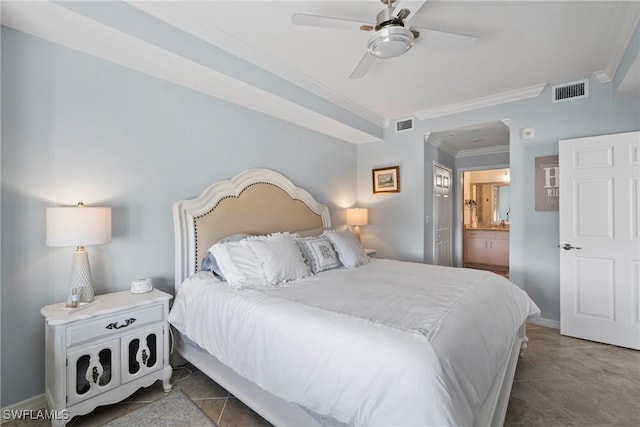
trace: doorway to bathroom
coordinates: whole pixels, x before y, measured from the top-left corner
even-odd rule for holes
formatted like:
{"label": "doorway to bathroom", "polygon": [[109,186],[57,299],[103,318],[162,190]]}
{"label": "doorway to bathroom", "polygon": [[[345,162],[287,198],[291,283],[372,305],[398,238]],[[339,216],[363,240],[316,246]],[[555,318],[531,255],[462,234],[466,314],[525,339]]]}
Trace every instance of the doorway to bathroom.
{"label": "doorway to bathroom", "polygon": [[[448,167],[452,171],[448,198],[451,203],[450,224],[452,256],[449,264],[461,267],[465,265],[464,258],[464,240],[465,222],[463,218],[465,209],[463,191],[463,172],[496,169],[508,169],[510,165],[509,153],[510,139],[509,118],[490,122],[478,123],[456,128],[439,130],[425,134],[425,143],[433,146],[425,150],[427,161],[432,161],[433,168],[425,165],[425,170],[434,171],[433,177],[429,176],[426,182],[433,185],[433,203],[427,206],[427,212],[433,216],[426,215],[425,240],[425,253],[431,252],[432,257],[426,257],[430,262],[437,263],[449,261],[444,258],[434,257],[439,247],[446,248],[445,240],[438,238],[438,225],[430,219],[444,218],[446,214],[439,211],[438,194],[445,186],[438,187],[437,164]],[[509,222],[503,209],[506,229]],[[502,193],[506,189],[497,189]],[[470,224],[469,215],[466,223]],[[499,182],[503,179],[494,178]],[[446,180],[442,179],[443,186]],[[484,190],[480,189],[477,194]]]}
{"label": "doorway to bathroom", "polygon": [[483,170],[462,171],[463,241],[463,267],[474,268],[493,271],[508,276],[509,268],[509,248],[511,207],[510,196],[510,168],[499,168]]}

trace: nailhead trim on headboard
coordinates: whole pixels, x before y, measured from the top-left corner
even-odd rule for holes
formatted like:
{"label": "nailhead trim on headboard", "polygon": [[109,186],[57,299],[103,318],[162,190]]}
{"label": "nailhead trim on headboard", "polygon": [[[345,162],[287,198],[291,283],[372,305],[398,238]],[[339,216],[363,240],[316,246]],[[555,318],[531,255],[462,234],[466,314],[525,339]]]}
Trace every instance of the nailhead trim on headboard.
{"label": "nailhead trim on headboard", "polygon": [[215,238],[208,225],[205,226],[203,222],[211,222],[209,218],[202,219],[219,208],[222,201],[228,198],[237,197],[248,188],[260,184],[268,184],[280,189],[290,196],[293,201],[301,203],[318,216],[323,227],[331,227],[331,222],[328,208],[316,200],[304,189],[295,185],[284,176],[272,170],[261,168],[253,168],[242,172],[230,179],[216,182],[207,187],[195,198],[177,201],[173,206],[175,241],[175,287],[177,291],[183,281],[191,274],[197,271],[200,263],[200,254],[205,250],[204,246],[210,242],[199,242],[203,239]]}
{"label": "nailhead trim on headboard", "polygon": [[[248,186],[243,189],[238,196],[234,196],[230,195],[222,198],[208,211],[203,214],[194,217],[194,219],[200,219],[212,213],[218,206],[223,200],[230,198],[239,198],[246,189],[258,183],[256,183]],[[200,256],[198,252],[198,247],[196,244],[195,251],[195,266],[194,264],[195,270],[193,271],[199,271],[200,269],[199,262]],[[194,233],[195,241],[198,242],[198,235],[197,222],[194,221]]]}

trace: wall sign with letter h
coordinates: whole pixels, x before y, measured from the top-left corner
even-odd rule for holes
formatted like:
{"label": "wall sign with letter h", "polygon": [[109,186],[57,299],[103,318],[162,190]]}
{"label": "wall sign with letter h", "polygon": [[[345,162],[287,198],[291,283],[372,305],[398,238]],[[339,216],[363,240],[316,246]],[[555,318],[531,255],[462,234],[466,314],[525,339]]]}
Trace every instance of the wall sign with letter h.
{"label": "wall sign with letter h", "polygon": [[539,157],[535,158],[535,210],[539,211],[550,210],[559,210],[559,166],[558,155],[553,156]]}

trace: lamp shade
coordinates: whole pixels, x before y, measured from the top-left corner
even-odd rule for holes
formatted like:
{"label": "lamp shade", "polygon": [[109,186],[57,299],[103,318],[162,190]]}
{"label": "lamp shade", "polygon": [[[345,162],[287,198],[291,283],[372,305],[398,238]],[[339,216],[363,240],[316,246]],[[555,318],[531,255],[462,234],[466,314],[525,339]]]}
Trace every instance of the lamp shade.
{"label": "lamp shade", "polygon": [[111,208],[103,207],[90,207],[79,206],[75,207],[52,207],[46,208],[46,244],[49,246],[84,246],[95,245],[109,242],[111,239]]}
{"label": "lamp shade", "polygon": [[346,210],[346,224],[352,226],[359,226],[368,224],[368,208],[350,208]]}

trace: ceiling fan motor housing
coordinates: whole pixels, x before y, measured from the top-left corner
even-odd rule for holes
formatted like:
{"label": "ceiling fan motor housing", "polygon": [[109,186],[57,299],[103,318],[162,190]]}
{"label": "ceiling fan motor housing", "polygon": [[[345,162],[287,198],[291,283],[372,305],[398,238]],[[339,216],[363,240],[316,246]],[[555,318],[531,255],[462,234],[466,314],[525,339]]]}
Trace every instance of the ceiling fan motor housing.
{"label": "ceiling fan motor housing", "polygon": [[368,43],[368,52],[372,55],[378,58],[385,59],[391,58],[402,55],[412,47],[415,39],[412,32],[402,26],[394,25],[388,25],[378,30]]}

